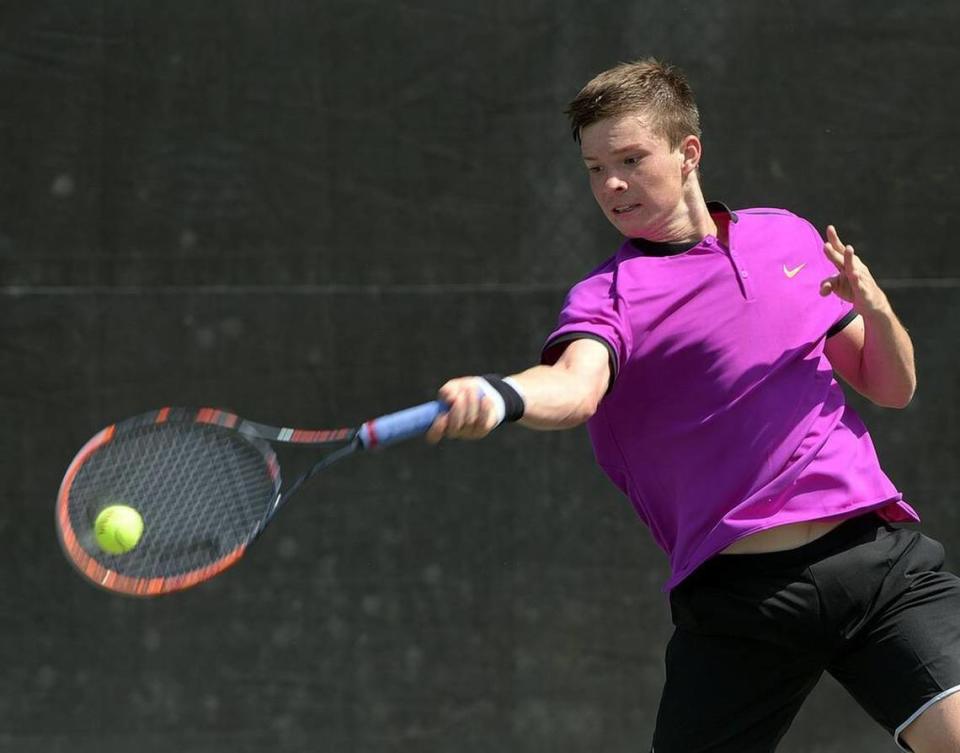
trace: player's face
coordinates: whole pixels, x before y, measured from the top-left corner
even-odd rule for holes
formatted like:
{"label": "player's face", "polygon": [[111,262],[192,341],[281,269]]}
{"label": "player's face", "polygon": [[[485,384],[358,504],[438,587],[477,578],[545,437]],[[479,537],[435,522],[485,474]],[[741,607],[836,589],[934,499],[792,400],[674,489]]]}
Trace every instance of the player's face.
{"label": "player's face", "polygon": [[581,153],[589,175],[592,193],[609,221],[626,237],[654,240],[680,240],[675,236],[686,214],[684,189],[685,179],[692,168],[685,161],[686,142],[676,149],[671,149],[666,138],[654,132],[645,125],[642,114],[633,113],[609,118],[585,127],[581,134]]}

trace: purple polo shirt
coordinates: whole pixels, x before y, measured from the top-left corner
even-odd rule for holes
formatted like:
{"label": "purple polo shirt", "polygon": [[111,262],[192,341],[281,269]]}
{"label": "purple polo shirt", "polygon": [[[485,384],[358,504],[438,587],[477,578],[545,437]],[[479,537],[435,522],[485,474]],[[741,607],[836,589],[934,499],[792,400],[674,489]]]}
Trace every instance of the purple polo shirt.
{"label": "purple polo shirt", "polygon": [[[668,592],[706,560],[743,536],[777,526],[803,521],[848,518],[873,509],[890,522],[920,520],[881,469],[871,438],[859,417],[847,404],[823,350],[829,330],[851,318],[852,306],[836,296],[820,297],[819,284],[837,271],[823,254],[823,241],[811,223],[784,210],[756,208],[729,213],[729,248],[710,235],[685,252],[660,256],[645,254],[642,242],[626,241],[617,253],[570,290],[556,328],[544,344],[543,363],[555,363],[568,341],[588,336],[604,343],[611,353],[612,385],[587,425],[597,461],[614,484],[627,495],[659,546],[668,554],[672,573],[663,590]],[[724,206],[710,203],[711,213],[727,214]]]}

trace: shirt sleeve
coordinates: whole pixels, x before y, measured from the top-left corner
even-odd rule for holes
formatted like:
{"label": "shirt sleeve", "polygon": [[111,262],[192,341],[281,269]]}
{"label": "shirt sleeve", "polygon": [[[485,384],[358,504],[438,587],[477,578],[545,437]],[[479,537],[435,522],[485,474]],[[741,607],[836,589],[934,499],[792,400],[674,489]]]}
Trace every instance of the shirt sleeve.
{"label": "shirt sleeve", "polygon": [[857,317],[858,315],[855,310],[851,309],[848,313],[835,323],[827,330],[826,337],[828,339],[841,331]]}
{"label": "shirt sleeve", "polygon": [[559,315],[557,326],[547,338],[541,352],[541,363],[548,365],[556,363],[569,343],[578,339],[593,339],[607,347],[610,358],[610,385],[612,386],[626,359],[629,349],[629,330],[626,324],[625,305],[615,290],[615,268],[612,260],[572,288],[568,294]]}

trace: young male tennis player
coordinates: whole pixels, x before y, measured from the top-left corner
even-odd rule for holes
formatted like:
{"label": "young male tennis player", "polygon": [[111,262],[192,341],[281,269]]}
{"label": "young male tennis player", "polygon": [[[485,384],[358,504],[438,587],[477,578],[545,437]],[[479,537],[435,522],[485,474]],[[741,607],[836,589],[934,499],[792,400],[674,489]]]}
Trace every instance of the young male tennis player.
{"label": "young male tennis player", "polygon": [[627,238],[619,250],[571,289],[537,366],[506,379],[493,375],[453,379],[438,391],[451,410],[435,422],[427,439],[483,437],[505,419],[537,429],[562,429],[586,422],[597,460],[668,554],[672,573],[667,585],[675,631],[666,649],[666,677],[652,746],[655,753],[765,753],[774,749],[824,670],[830,672],[903,749],[923,753],[960,752],[960,600],[960,578],[941,570],[945,552],[939,543],[897,523],[919,519],[880,467],[869,433],[846,401],[834,373],[876,404],[903,408],[913,396],[915,378],[911,340],[864,262],[828,226],[825,242],[806,220],[779,208],[730,209],[704,200],[697,173],[702,151],[697,105],[683,73],[649,58],[605,71],[586,84],[567,110],[595,198],[607,218]]}

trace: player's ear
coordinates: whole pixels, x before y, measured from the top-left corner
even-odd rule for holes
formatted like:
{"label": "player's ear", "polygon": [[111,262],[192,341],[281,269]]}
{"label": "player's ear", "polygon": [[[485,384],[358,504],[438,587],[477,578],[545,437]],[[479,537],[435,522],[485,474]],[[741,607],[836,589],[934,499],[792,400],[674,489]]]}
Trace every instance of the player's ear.
{"label": "player's ear", "polygon": [[681,165],[682,173],[685,178],[698,167],[702,154],[702,144],[697,136],[690,134],[684,138],[680,145],[680,151],[682,160]]}

